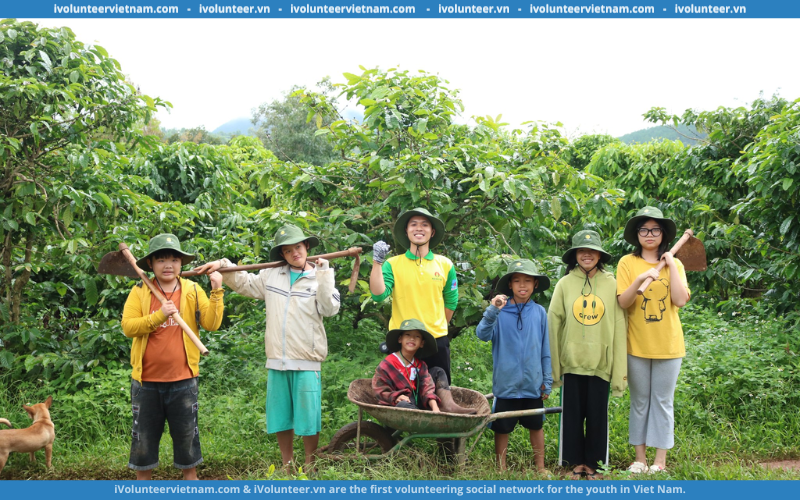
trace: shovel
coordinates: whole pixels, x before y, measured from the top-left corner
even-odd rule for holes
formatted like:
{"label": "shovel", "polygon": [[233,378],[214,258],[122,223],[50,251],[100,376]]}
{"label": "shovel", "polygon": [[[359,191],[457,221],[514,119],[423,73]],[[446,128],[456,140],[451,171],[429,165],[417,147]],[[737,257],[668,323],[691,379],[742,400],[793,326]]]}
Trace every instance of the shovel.
{"label": "shovel", "polygon": [[[687,229],[678,242],[674,245],[670,251],[674,258],[678,258],[684,266],[684,269],[688,271],[705,271],[707,268],[707,262],[705,249],[703,243],[695,237],[691,229]],[[648,277],[642,284],[637,291],[637,295],[642,295],[644,291],[653,280]],[[665,260],[661,260],[655,269],[658,273],[662,270],[666,264]]]}
{"label": "shovel", "polygon": [[[167,300],[158,289],[140,268],[136,264],[136,260],[125,243],[119,243],[119,251],[107,253],[102,259],[98,267],[98,273],[123,276],[134,278],[138,277],[145,283],[154,295],[163,305]],[[181,327],[186,334],[204,356],[209,354],[208,350],[179,314],[179,312],[175,312],[172,316]]]}

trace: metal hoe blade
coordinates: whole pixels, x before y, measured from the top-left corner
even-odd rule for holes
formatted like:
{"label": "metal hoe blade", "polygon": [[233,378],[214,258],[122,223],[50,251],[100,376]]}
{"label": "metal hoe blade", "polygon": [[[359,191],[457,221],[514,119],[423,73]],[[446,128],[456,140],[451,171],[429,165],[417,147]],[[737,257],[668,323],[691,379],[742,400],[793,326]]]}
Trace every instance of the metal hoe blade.
{"label": "metal hoe blade", "polygon": [[707,261],[706,252],[702,241],[695,237],[691,237],[683,244],[675,256],[677,258],[682,262],[686,271],[705,271],[707,268]]}
{"label": "metal hoe blade", "polygon": [[103,274],[122,276],[138,279],[139,277],[134,269],[127,260],[121,251],[116,251],[114,252],[110,252],[104,255],[101,260],[98,267],[98,273]]}

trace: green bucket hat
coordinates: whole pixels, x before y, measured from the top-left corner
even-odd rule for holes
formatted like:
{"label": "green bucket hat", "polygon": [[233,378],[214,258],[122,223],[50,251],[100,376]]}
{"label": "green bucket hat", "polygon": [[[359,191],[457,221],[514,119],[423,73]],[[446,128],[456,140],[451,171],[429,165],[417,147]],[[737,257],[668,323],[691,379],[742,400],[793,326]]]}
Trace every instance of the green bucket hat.
{"label": "green bucket hat", "polygon": [[179,240],[174,234],[162,233],[150,239],[148,247],[148,253],[136,262],[137,266],[144,271],[153,272],[151,266],[147,263],[147,259],[157,252],[163,250],[171,250],[175,253],[181,256],[181,260],[182,266],[191,262],[195,259],[195,255],[186,253],[181,250],[181,245]]}
{"label": "green bucket hat", "polygon": [[539,274],[536,264],[530,260],[526,259],[519,259],[514,261],[508,266],[507,273],[500,278],[496,287],[496,291],[508,295],[512,295],[513,293],[509,285],[510,278],[514,273],[519,273],[528,275],[538,279],[538,284],[532,293],[542,292],[546,290],[550,287],[550,281],[548,277],[542,274]]}
{"label": "green bucket hat", "polygon": [[414,216],[418,215],[428,218],[432,225],[435,232],[431,238],[429,248],[432,249],[442,241],[445,235],[445,230],[444,223],[424,208],[415,208],[405,212],[399,216],[394,226],[393,231],[394,238],[396,243],[405,249],[410,249],[410,241],[407,235],[406,230],[409,220]]}
{"label": "green bucket hat", "polygon": [[653,219],[659,222],[663,232],[663,240],[669,243],[673,241],[677,233],[677,226],[673,220],[664,217],[660,209],[650,206],[646,206],[638,211],[635,216],[628,220],[625,227],[624,234],[624,239],[632,245],[636,246],[638,243],[637,226],[641,223],[649,219]]}
{"label": "green bucket hat", "polygon": [[417,352],[415,357],[424,359],[436,354],[438,349],[436,341],[432,334],[427,331],[425,326],[420,320],[414,319],[407,319],[402,322],[399,328],[389,331],[386,335],[386,345],[389,352],[396,352],[400,350],[400,345],[398,341],[399,337],[406,331],[417,330],[422,334],[424,345]]}
{"label": "green bucket hat", "polygon": [[310,249],[319,245],[319,239],[313,236],[307,237],[298,226],[288,224],[277,230],[274,239],[274,245],[271,249],[269,255],[270,261],[278,261],[285,260],[280,247],[287,245],[293,245],[303,241],[307,241]]}
{"label": "green bucket hat", "polygon": [[586,248],[600,252],[600,262],[604,264],[611,260],[612,255],[607,252],[603,249],[600,236],[596,231],[590,230],[582,230],[574,235],[572,241],[572,247],[563,254],[562,258],[562,262],[569,264],[575,252],[580,248]]}

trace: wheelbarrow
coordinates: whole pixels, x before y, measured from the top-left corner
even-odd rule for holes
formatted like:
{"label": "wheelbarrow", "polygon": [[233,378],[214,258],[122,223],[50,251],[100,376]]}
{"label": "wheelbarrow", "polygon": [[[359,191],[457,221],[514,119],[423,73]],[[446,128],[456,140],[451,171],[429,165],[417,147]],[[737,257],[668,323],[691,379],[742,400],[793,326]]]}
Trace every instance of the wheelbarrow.
{"label": "wheelbarrow", "polygon": [[[425,438],[454,439],[453,455],[457,464],[462,465],[480,437],[477,438],[468,452],[466,446],[466,439],[484,431],[489,423],[497,419],[559,413],[563,410],[559,407],[492,413],[486,396],[474,390],[451,386],[452,397],[459,406],[477,409],[477,414],[469,415],[400,408],[380,405],[373,391],[370,379],[357,379],[350,383],[347,395],[348,399],[358,406],[358,420],[346,425],[337,431],[327,446],[320,448],[318,455],[325,458],[338,459],[354,456],[374,460],[392,455],[412,440]],[[363,421],[363,411],[381,423]],[[397,439],[404,433],[408,434],[401,439]]]}

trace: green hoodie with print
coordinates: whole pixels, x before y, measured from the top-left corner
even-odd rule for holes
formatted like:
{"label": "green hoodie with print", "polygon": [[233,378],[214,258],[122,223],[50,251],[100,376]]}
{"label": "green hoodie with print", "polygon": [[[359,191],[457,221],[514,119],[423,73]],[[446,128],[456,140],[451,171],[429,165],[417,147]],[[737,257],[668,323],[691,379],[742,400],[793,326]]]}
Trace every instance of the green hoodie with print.
{"label": "green hoodie with print", "polygon": [[627,313],[618,304],[615,278],[610,272],[598,272],[587,281],[583,271],[578,266],[557,283],[549,306],[548,317],[553,381],[553,387],[561,387],[562,375],[566,373],[599,377],[610,382],[613,397],[621,397],[627,385]]}

